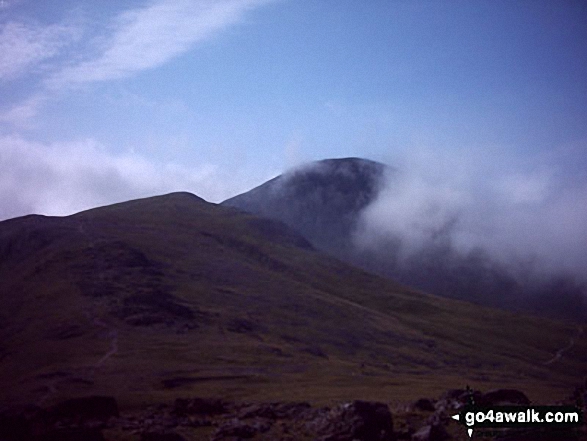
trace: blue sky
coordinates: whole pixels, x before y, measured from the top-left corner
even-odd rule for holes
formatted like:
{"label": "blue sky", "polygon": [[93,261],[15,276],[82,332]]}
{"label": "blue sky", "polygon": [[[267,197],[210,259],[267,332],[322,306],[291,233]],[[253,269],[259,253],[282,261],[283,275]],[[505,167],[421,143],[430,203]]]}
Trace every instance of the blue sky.
{"label": "blue sky", "polygon": [[[529,220],[540,215],[546,232],[570,241],[587,239],[583,220],[587,217],[587,6],[583,1],[499,0],[474,1],[220,0],[85,1],[81,0],[1,0],[0,5],[0,220],[30,213],[62,215],[103,204],[184,189],[216,202],[247,190],[299,163],[333,157],[360,156],[419,171],[426,182],[420,189],[446,188],[451,201],[460,196],[457,208],[466,205],[474,217],[483,217],[484,202],[497,209],[515,209],[525,231]],[[567,227],[551,226],[557,216],[567,219]]]}

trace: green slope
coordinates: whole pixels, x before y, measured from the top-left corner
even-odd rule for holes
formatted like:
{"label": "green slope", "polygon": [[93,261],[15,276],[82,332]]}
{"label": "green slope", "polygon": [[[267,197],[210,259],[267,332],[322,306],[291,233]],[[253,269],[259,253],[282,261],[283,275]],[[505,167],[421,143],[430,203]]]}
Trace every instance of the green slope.
{"label": "green slope", "polygon": [[[450,387],[475,386],[481,388],[511,386],[521,388],[537,402],[561,397],[584,376],[587,365],[587,340],[574,325],[501,311],[424,294],[354,268],[318,252],[284,225],[209,203],[188,193],[177,193],[98,208],[62,218],[31,216],[0,222],[0,397],[3,405],[18,403],[47,404],[66,397],[94,393],[114,395],[126,406],[190,395],[206,395],[251,399],[303,399],[318,402],[354,398],[394,401],[434,395]],[[574,343],[557,359],[550,362],[557,350],[568,346],[571,336]]]}

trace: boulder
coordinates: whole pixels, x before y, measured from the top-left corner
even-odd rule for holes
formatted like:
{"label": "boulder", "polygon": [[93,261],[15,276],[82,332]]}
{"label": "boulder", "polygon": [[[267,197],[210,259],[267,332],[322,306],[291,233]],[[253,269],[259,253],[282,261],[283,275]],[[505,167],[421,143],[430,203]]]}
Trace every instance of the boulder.
{"label": "boulder", "polygon": [[245,423],[237,419],[228,421],[218,428],[213,437],[213,441],[218,441],[226,439],[249,439],[255,437],[256,434],[265,432],[270,429],[271,425],[268,421],[261,422],[257,422],[254,424]]}
{"label": "boulder", "polygon": [[433,412],[435,409],[434,403],[429,399],[425,398],[421,398],[414,402],[412,406],[414,410],[425,411],[429,411]]}
{"label": "boulder", "polygon": [[392,416],[386,404],[377,402],[355,401],[338,406],[319,417],[313,424],[316,428],[316,432],[322,441],[352,441],[356,440],[365,441],[393,441],[394,439]]}
{"label": "boulder", "polygon": [[435,404],[435,410],[445,412],[451,410],[459,409],[463,406],[469,404],[472,399],[477,404],[479,404],[479,399],[482,394],[478,391],[462,389],[451,389],[444,393]]}
{"label": "boulder", "polygon": [[178,416],[199,415],[217,415],[226,413],[228,410],[227,403],[220,399],[212,398],[194,398],[190,399],[176,399],[172,412],[174,414]]}
{"label": "boulder", "polygon": [[522,405],[526,406],[530,404],[530,401],[524,393],[515,389],[494,389],[483,394],[478,399],[477,404],[484,406],[509,405]]}
{"label": "boulder", "polygon": [[412,441],[443,441],[449,439],[450,435],[448,434],[443,426],[438,424],[431,424],[423,427],[413,434],[411,438]]}

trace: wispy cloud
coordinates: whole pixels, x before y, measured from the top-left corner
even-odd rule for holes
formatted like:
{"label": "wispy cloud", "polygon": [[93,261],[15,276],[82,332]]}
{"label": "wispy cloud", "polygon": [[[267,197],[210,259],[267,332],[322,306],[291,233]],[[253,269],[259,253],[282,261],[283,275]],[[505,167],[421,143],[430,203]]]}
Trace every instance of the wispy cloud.
{"label": "wispy cloud", "polygon": [[0,27],[0,80],[7,81],[39,69],[41,63],[57,55],[63,47],[67,45],[79,35],[79,30],[74,26],[65,24],[42,26],[38,25],[34,26],[16,22],[10,22]]}
{"label": "wispy cloud", "polygon": [[238,178],[232,180],[215,165],[210,163],[189,165],[172,162],[157,162],[136,154],[114,154],[102,145],[90,139],[78,142],[47,144],[32,142],[17,136],[0,137],[0,220],[32,213],[52,215],[66,215],[85,209],[131,199],[176,191],[190,191],[208,200],[218,201],[246,189],[249,183],[239,182]]}
{"label": "wispy cloud", "polygon": [[110,36],[95,41],[96,48],[91,48],[97,55],[80,63],[69,66],[54,75],[49,84],[61,86],[71,84],[118,79],[130,76],[140,71],[156,67],[187,51],[196,43],[211,38],[219,32],[241,21],[248,10],[268,2],[268,0],[162,0],[154,3],[147,7],[125,11],[115,19]]}
{"label": "wispy cloud", "polygon": [[31,121],[38,111],[46,99],[46,95],[37,93],[21,102],[14,105],[6,111],[0,112],[0,123],[7,123],[16,128],[22,129],[23,128],[29,128],[31,125]]}
{"label": "wispy cloud", "polygon": [[[92,25],[101,31],[97,36],[83,20],[73,21],[68,19],[56,24],[43,24],[36,22],[9,22],[0,26],[0,83],[32,77],[31,88],[35,94],[15,103],[3,102],[5,110],[0,114],[0,122],[11,124],[17,128],[27,127],[41,105],[54,94],[79,84],[127,78],[141,71],[158,67],[192,48],[197,43],[212,38],[222,31],[243,21],[248,11],[275,0],[156,0],[138,8],[122,11],[110,21]],[[30,74],[39,74],[35,78]]]}

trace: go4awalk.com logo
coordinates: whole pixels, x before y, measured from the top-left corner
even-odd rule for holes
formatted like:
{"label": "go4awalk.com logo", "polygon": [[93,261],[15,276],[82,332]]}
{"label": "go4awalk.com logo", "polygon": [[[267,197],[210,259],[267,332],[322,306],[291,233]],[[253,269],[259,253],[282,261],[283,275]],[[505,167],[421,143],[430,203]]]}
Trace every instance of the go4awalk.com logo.
{"label": "go4awalk.com logo", "polygon": [[474,429],[535,428],[545,428],[554,429],[578,427],[583,423],[583,415],[579,408],[572,406],[499,406],[483,407],[470,404],[464,406],[458,414],[451,416],[457,421],[466,426],[469,436],[472,437]]}

